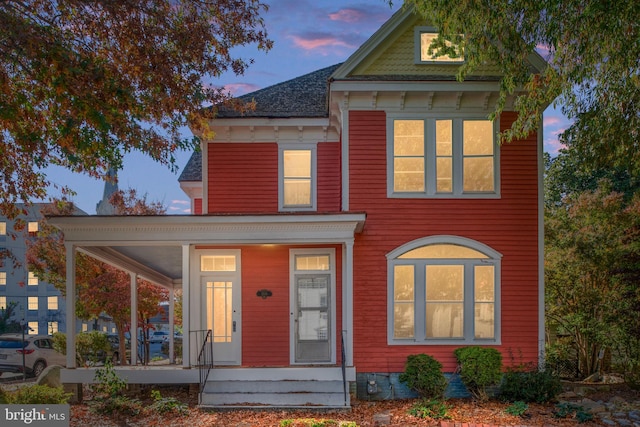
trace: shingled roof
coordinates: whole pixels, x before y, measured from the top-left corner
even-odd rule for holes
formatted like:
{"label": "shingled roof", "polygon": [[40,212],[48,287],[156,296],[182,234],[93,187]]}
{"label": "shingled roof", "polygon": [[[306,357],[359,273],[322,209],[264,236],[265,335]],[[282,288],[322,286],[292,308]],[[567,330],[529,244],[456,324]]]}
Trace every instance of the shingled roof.
{"label": "shingled roof", "polygon": [[256,109],[242,113],[228,108],[218,108],[217,118],[231,118],[250,117],[273,118],[316,117],[328,117],[328,106],[327,102],[328,90],[328,80],[331,75],[341,64],[338,64],[268,87],[244,95],[238,98],[245,102],[256,101]]}
{"label": "shingled roof", "polygon": [[[219,108],[216,118],[296,118],[305,117],[309,118],[328,117],[328,82],[330,75],[342,64],[335,65],[318,70],[296,78],[243,95],[239,99],[245,102],[255,101],[256,109],[242,113],[228,108]],[[201,151],[195,151],[188,161],[178,179],[179,182],[192,181],[201,181],[202,177]]]}

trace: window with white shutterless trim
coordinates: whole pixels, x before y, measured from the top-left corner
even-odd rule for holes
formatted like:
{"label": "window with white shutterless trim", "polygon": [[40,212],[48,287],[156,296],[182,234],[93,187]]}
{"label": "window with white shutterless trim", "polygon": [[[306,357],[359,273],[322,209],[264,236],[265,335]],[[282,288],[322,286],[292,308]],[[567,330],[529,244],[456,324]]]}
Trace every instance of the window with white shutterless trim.
{"label": "window with white shutterless trim", "polygon": [[429,117],[419,116],[409,117],[390,114],[387,119],[388,197],[401,198],[494,198],[499,196],[499,151],[496,142],[496,123],[483,118],[469,116],[455,117]]}
{"label": "window with white shutterless trim", "polygon": [[317,198],[316,155],[317,148],[316,144],[292,144],[284,143],[278,145],[279,152],[278,161],[278,185],[279,211],[314,211],[317,209],[316,202]]}
{"label": "window with white shutterless trim", "polygon": [[495,344],[500,342],[500,276],[501,254],[477,241],[456,236],[433,236],[407,243],[388,254],[388,344]]}

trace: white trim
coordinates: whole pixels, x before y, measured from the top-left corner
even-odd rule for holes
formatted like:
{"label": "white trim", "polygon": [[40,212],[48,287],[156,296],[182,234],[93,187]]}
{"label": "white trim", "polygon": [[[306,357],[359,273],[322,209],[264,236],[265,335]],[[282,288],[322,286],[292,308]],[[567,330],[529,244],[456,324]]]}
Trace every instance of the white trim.
{"label": "white trim", "polygon": [[[289,300],[290,304],[290,365],[313,365],[336,364],[336,345],[338,338],[336,334],[337,329],[336,325],[337,321],[336,309],[337,305],[336,284],[336,273],[337,269],[335,252],[335,248],[306,248],[302,249],[289,249],[289,260],[290,294]],[[296,274],[306,275],[309,274],[330,275],[330,304],[329,308],[331,317],[330,318],[331,335],[330,344],[330,361],[324,362],[295,362],[295,348],[296,342],[295,335],[296,305],[295,288]],[[329,255],[330,270],[295,271],[295,257],[299,255]]]}
{"label": "white trim", "polygon": [[[387,345],[501,345],[501,254],[490,247],[478,241],[458,236],[440,235],[416,239],[397,248],[387,254]],[[423,260],[399,259],[399,256],[413,249],[434,244],[452,244],[467,247],[481,252],[489,257],[488,259],[455,259],[456,265],[463,265],[465,270],[464,296],[464,320],[463,329],[465,336],[461,338],[445,339],[429,339],[420,337],[426,337],[423,302],[425,301],[424,288],[417,285],[426,281],[424,270],[419,268],[414,271],[415,276],[414,283],[416,291],[414,298],[414,338],[404,339],[394,339],[394,265],[451,265],[452,259],[428,259]],[[474,316],[469,314],[474,313],[473,285],[472,273],[474,266],[483,264],[494,266],[494,338],[488,339],[477,339],[472,335]]]}
{"label": "white trim", "polygon": [[[279,211],[284,212],[317,211],[317,143],[278,143],[278,205]],[[284,201],[284,151],[296,151],[310,151],[310,170],[311,174],[310,179],[311,192],[310,197],[310,206],[285,206]]]}
{"label": "white trim", "polygon": [[349,211],[350,201],[350,187],[349,148],[349,110],[345,104],[345,108],[340,108],[342,126],[341,141],[341,149],[342,185],[341,184],[342,192],[342,211],[345,212]]}
{"label": "white trim", "polygon": [[192,327],[190,317],[190,309],[188,309],[191,305],[191,295],[190,291],[191,285],[191,255],[193,252],[193,248],[187,244],[182,244],[182,283],[183,299],[182,303],[183,345],[183,368],[190,368],[191,364],[191,357],[190,359],[191,349],[190,340]]}
{"label": "white trim", "polygon": [[540,362],[544,361],[545,341],[546,336],[545,329],[545,289],[544,266],[544,253],[545,249],[544,234],[544,166],[543,143],[543,117],[540,117],[537,139],[538,182],[538,276],[538,334],[539,346],[538,351]]}
{"label": "white trim", "polygon": [[[430,26],[416,26],[414,29],[414,63],[420,65],[453,65],[457,67],[464,63],[464,55],[461,59],[441,60],[422,60],[422,39],[421,35],[425,33],[438,35],[438,31],[436,27]],[[454,68],[455,72],[457,72],[457,68]]]}
{"label": "white trim", "polygon": [[[205,142],[201,144],[202,156],[201,154],[202,165],[201,163],[202,192],[202,206],[201,210],[203,215],[208,214],[208,187],[209,183],[208,174],[208,158],[209,152],[208,148],[208,144],[209,143]],[[192,213],[194,212],[192,209]]]}
{"label": "white trim", "polygon": [[137,350],[138,346],[133,344],[138,342],[138,313],[137,306],[138,308],[137,277],[135,273],[130,272],[130,312],[130,342],[132,342],[130,356],[131,358],[129,362],[131,366],[137,365]]}
{"label": "white trim", "polygon": [[353,321],[354,317],[353,288],[354,290],[353,275],[354,268],[353,263],[353,254],[354,240],[352,239],[342,244],[343,251],[342,262],[343,280],[342,287],[343,291],[342,310],[342,329],[345,333],[345,361],[346,366],[353,366],[354,362],[353,355]]}
{"label": "white trim", "polygon": [[[493,128],[494,151],[493,158],[493,191],[477,192],[463,192],[463,185],[464,176],[463,171],[463,162],[464,158],[462,150],[463,138],[463,125],[466,120],[487,120],[487,118],[468,113],[451,114],[441,113],[413,114],[407,114],[387,113],[386,122],[387,133],[386,137],[387,173],[387,198],[421,198],[464,199],[497,199],[501,198],[500,189],[500,146],[497,142],[497,135],[499,128],[498,118],[492,122]],[[395,120],[419,120],[424,122],[424,154],[425,170],[424,182],[425,186],[423,191],[409,192],[395,192],[394,187],[394,124]],[[451,193],[436,193],[436,174],[436,132],[435,128],[437,120],[452,120],[452,128],[453,149],[452,158],[452,176],[453,184]]]}
{"label": "white trim", "polygon": [[69,242],[65,242],[66,262],[66,295],[65,295],[67,311],[66,312],[67,335],[66,342],[66,367],[69,369],[75,369],[77,365],[76,358],[76,336],[75,332],[76,318],[75,309],[77,297],[76,292],[76,253],[75,246]]}
{"label": "white trim", "polygon": [[[225,365],[242,365],[242,258],[240,249],[194,249],[191,260],[192,266],[192,276],[193,278],[191,292],[198,297],[192,303],[191,308],[193,316],[192,320],[195,330],[206,330],[206,312],[204,309],[206,291],[203,285],[203,279],[209,279],[213,278],[223,280],[231,280],[233,283],[233,296],[232,305],[233,309],[232,320],[236,325],[236,330],[232,341],[237,358],[232,361],[223,361]],[[234,256],[236,261],[236,271],[201,271],[201,257],[208,255]],[[214,343],[213,348],[214,355],[213,357],[214,363],[218,363],[220,359],[216,355],[216,347],[224,344],[221,343]]]}
{"label": "white trim", "polygon": [[98,217],[94,216],[52,217],[49,222],[64,232],[66,241],[81,246],[140,246],[151,245],[156,246],[179,245],[185,242],[196,244],[282,243],[337,243],[353,238],[354,233],[362,232],[365,218],[365,214],[314,214],[292,215],[261,215],[233,216],[219,215],[197,216],[118,216]]}

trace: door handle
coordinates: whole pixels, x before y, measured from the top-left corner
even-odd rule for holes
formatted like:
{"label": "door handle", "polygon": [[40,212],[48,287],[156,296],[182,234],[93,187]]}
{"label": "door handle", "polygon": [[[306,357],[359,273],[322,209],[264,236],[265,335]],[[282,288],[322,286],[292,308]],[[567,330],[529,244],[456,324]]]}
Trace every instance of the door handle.
{"label": "door handle", "polygon": [[232,331],[235,332],[236,332],[236,321],[233,321],[232,324]]}

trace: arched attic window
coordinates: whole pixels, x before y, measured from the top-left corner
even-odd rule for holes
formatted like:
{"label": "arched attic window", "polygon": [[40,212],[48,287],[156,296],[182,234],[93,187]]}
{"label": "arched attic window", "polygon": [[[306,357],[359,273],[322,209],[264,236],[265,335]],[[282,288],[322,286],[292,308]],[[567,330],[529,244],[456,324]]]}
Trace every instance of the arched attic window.
{"label": "arched attic window", "polygon": [[455,236],[433,236],[412,241],[388,253],[388,344],[497,344],[500,339],[500,266],[501,254],[488,246],[474,240]]}

